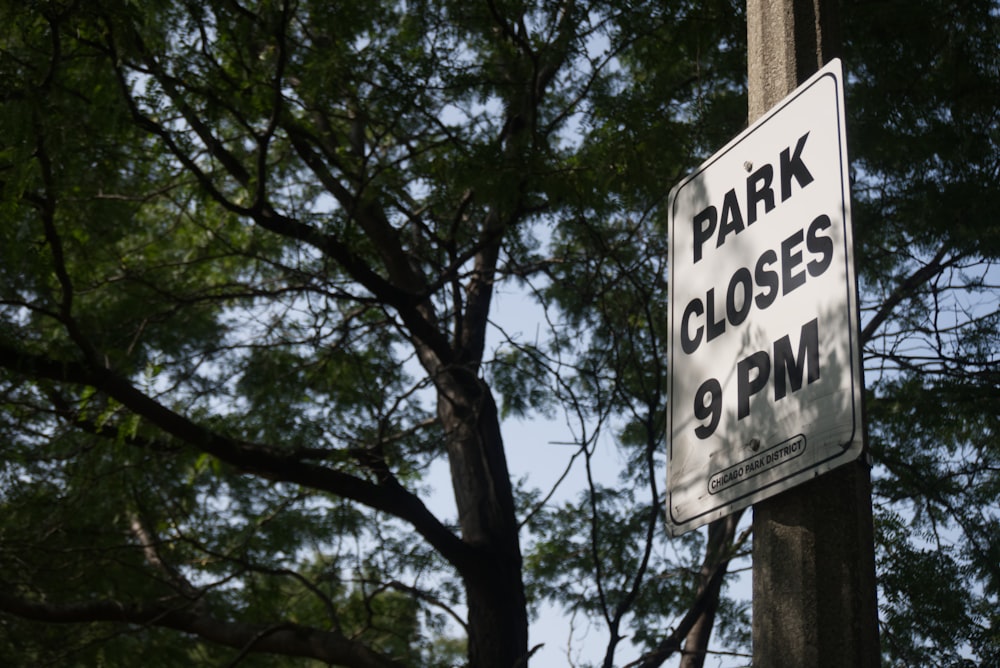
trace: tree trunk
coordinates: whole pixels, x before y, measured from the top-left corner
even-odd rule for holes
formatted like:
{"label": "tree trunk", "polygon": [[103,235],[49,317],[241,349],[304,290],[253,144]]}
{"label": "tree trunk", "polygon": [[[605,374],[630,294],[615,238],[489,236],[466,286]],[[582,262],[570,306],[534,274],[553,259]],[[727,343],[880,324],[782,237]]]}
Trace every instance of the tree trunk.
{"label": "tree trunk", "polygon": [[741,511],[709,524],[706,551],[700,573],[699,595],[708,588],[706,606],[686,636],[679,668],[703,668],[710,638],[714,626],[721,592],[722,577],[712,577],[718,569],[727,570],[732,554],[736,528],[743,513]]}
{"label": "tree trunk", "polygon": [[459,372],[449,374],[451,380],[440,389],[438,411],[445,429],[452,480],[463,540],[479,552],[475,562],[462,569],[468,602],[469,665],[478,668],[513,668],[527,663],[528,625],[517,520],[510,477],[505,457],[496,405],[487,387],[471,374]]}

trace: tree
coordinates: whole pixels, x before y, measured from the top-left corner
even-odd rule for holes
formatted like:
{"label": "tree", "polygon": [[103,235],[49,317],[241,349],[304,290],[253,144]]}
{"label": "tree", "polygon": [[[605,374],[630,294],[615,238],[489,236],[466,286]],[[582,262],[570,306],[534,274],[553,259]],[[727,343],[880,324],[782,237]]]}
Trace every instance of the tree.
{"label": "tree", "polygon": [[849,56],[859,63],[851,93],[854,106],[853,151],[857,158],[855,191],[863,290],[867,295],[866,366],[871,372],[869,409],[873,452],[877,462],[876,493],[884,649],[895,665],[970,665],[973,657],[985,665],[998,665],[997,600],[998,457],[996,400],[998,393],[997,227],[989,217],[997,204],[998,129],[995,112],[998,89],[1000,26],[997,2],[943,2],[858,4],[845,12],[854,38]]}
{"label": "tree", "polygon": [[[490,302],[498,281],[530,274],[538,225],[576,196],[573,148],[560,146],[567,124],[585,110],[588,92],[611,85],[613,55],[590,51],[623,18],[615,7],[431,2],[329,8],[325,3],[161,3],[142,6],[113,2],[6,8],[12,30],[4,49],[8,94],[5,200],[7,212],[3,343],[7,443],[4,611],[41,622],[103,622],[178,630],[242,652],[268,652],[354,665],[393,665],[408,655],[349,629],[335,583],[350,572],[355,592],[396,590],[432,610],[465,607],[469,663],[514,666],[529,657],[519,524],[493,395],[482,377]],[[448,458],[458,514],[458,532],[430,513],[418,492],[422,470],[441,455]],[[275,594],[291,587],[323,604],[323,622],[291,603],[269,613]],[[106,652],[102,625],[80,635],[81,652]],[[327,579],[307,575],[300,558],[319,564]]]}
{"label": "tree", "polygon": [[[723,596],[728,563],[745,549],[735,521],[668,543],[661,520],[665,384],[665,196],[669,186],[746,122],[741,3],[526,2],[510,0],[346,3],[98,0],[4,4],[2,48],[0,287],[0,656],[9,663],[122,664],[142,646],[151,666],[187,663],[414,665],[525,665],[532,655],[528,611],[544,599],[597,621],[607,637],[603,665],[658,665],[683,651],[683,665],[701,665],[714,626],[734,650],[746,646],[746,607]],[[860,5],[845,13],[851,91],[860,264],[866,301],[866,366],[887,371],[871,389],[873,454],[877,457],[884,629],[888,659],[902,663],[996,652],[996,540],[996,311],[989,265],[997,256],[995,225],[967,226],[997,200],[996,166],[997,5],[970,1]],[[558,503],[511,480],[500,422],[548,413],[568,419],[567,460],[592,471],[596,440],[610,433],[622,452],[623,483],[609,489],[593,477],[577,499]],[[545,310],[545,332],[532,340],[492,324],[493,298],[509,286],[525,291]],[[458,518],[438,517],[429,507],[428,471],[446,459]],[[920,40],[943,15],[953,28],[925,55]],[[887,80],[910,84],[895,97],[881,94]],[[915,355],[898,344],[926,341]]]}

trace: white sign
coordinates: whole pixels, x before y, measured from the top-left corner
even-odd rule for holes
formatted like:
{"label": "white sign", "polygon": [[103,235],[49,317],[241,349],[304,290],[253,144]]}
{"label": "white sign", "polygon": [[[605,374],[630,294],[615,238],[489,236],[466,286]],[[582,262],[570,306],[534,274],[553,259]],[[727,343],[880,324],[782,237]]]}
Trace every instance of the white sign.
{"label": "white sign", "polygon": [[682,181],[670,192],[669,325],[669,439],[667,511],[672,534],[678,535],[785,490],[858,457],[862,449],[861,378],[841,65],[834,60]]}

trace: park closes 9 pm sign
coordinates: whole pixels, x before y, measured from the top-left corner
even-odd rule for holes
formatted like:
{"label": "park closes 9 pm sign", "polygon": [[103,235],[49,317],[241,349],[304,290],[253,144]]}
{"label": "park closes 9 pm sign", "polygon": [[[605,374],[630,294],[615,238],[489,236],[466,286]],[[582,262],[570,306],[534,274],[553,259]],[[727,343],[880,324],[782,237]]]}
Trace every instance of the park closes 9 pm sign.
{"label": "park closes 9 pm sign", "polygon": [[755,503],[856,458],[861,453],[861,390],[856,293],[853,264],[841,62],[833,61],[682,181],[670,193],[669,322],[669,434],[667,515],[674,536]]}

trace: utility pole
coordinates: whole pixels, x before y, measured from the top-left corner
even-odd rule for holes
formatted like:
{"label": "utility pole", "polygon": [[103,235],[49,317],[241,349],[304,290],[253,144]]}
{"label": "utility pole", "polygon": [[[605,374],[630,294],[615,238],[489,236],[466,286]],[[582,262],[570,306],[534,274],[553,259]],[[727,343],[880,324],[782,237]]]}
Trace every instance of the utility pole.
{"label": "utility pole", "polygon": [[[870,469],[864,457],[753,506],[753,668],[876,668],[880,665],[875,574]],[[835,56],[840,47],[836,0],[747,0],[748,48],[749,118],[752,123]]]}

